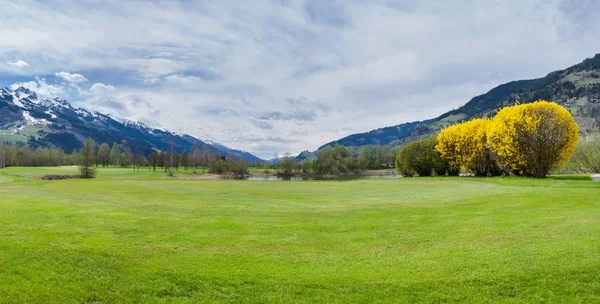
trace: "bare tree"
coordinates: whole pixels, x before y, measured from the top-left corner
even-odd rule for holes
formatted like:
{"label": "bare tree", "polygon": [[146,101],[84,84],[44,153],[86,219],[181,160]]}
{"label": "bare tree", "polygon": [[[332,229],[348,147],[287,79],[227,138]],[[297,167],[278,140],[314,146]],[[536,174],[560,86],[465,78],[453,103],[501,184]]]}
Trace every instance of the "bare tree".
{"label": "bare tree", "polygon": [[279,161],[279,156],[277,151],[276,151],[273,158],[272,164],[274,169],[278,169]]}
{"label": "bare tree", "polygon": [[148,165],[149,172],[151,167],[153,168],[153,171],[156,171],[156,168],[159,163],[159,156],[157,152],[156,151],[152,151],[148,156]]}
{"label": "bare tree", "polygon": [[201,157],[201,153],[197,146],[194,144],[192,147],[191,162],[192,168],[194,175],[196,172],[196,167],[199,165]]}
{"label": "bare tree", "polygon": [[4,168],[6,165],[6,156],[5,158],[6,152],[6,146],[4,142],[0,142],[0,168]]}
{"label": "bare tree", "polygon": [[205,169],[210,165],[211,158],[210,155],[210,151],[207,145],[204,145],[202,149],[201,156],[201,161],[202,171],[203,175],[205,173]]}
{"label": "bare tree", "polygon": [[172,137],[169,141],[170,150],[169,159],[169,164],[168,175],[170,176],[174,176],[175,155],[175,139],[173,138]]}

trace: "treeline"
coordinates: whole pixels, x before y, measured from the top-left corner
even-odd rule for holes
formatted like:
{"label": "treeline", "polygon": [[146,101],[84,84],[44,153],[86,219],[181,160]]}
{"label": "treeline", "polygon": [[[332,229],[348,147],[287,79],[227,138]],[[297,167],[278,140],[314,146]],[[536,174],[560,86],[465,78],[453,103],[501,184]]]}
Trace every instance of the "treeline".
{"label": "treeline", "polygon": [[32,148],[28,145],[17,146],[4,143],[0,143],[0,168],[12,166],[54,166],[73,165],[76,163],[76,159],[70,154],[66,153],[60,148],[44,148],[40,147],[36,148]]}
{"label": "treeline", "polygon": [[70,153],[66,153],[60,148],[31,148],[28,144],[22,145],[13,145],[5,143],[0,143],[0,168],[9,167],[61,166],[72,165],[80,165],[81,154],[87,157],[86,164],[96,167],[128,167],[138,171],[142,166],[154,171],[160,169],[171,174],[180,169],[196,172],[202,170],[202,173],[209,172],[219,174],[231,173],[236,174],[248,174],[247,163],[243,160],[236,159],[211,153],[207,146],[199,148],[193,144],[190,150],[179,153],[174,150],[174,141],[168,151],[153,151],[147,155],[133,153],[127,141],[123,139],[119,145],[116,141],[111,145],[104,143],[98,144],[88,139],[80,150],[75,150]]}
{"label": "treeline", "polygon": [[327,146],[319,151],[316,159],[299,162],[288,154],[282,159],[270,165],[266,163],[261,166],[265,169],[270,167],[277,170],[282,175],[297,173],[323,175],[336,175],[357,173],[357,172],[368,169],[382,169],[394,167],[394,161],[398,148],[393,148],[389,146],[379,146],[371,145],[359,147],[346,147],[336,144],[334,147]]}

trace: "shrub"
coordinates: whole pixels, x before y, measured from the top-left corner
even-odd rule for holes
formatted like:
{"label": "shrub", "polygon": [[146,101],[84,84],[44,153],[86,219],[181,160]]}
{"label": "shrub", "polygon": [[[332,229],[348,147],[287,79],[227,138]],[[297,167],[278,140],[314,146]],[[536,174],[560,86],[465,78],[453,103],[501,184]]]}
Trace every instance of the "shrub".
{"label": "shrub", "polygon": [[228,170],[227,166],[227,162],[223,159],[222,158],[218,158],[209,164],[209,173],[218,174],[223,174],[227,172]]}
{"label": "shrub", "polygon": [[493,176],[502,175],[503,171],[498,163],[498,157],[491,151],[487,142],[487,131],[491,124],[490,119],[473,119],[473,120],[451,126],[442,130],[438,135],[436,149],[450,164],[454,168],[450,173],[458,175],[460,170],[456,170],[462,166],[466,167],[477,176]]}
{"label": "shrub", "polygon": [[231,173],[236,175],[241,176],[248,174],[248,165],[246,161],[242,159],[240,160],[228,159],[224,157],[219,157],[210,163],[209,168],[209,173],[218,174],[222,174]]}
{"label": "shrub", "polygon": [[488,141],[493,151],[499,155],[505,164],[520,174],[540,178],[546,177],[551,171],[560,167],[568,159],[575,149],[579,134],[578,126],[569,112],[563,107],[555,103],[541,100],[533,103],[513,106],[504,108],[495,116],[487,133]]}
{"label": "shrub", "polygon": [[446,175],[447,171],[452,167],[450,165],[446,160],[442,158],[439,152],[435,150],[436,140],[435,136],[431,136],[417,141],[412,142],[404,146],[399,152],[396,159],[396,168],[403,176],[410,177],[416,174],[420,176],[431,176],[432,174],[441,175]]}

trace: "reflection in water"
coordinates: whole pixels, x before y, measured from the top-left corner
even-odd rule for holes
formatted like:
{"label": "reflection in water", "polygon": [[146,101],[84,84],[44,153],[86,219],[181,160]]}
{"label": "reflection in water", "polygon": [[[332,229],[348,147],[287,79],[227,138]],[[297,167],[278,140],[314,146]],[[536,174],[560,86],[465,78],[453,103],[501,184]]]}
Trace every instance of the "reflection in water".
{"label": "reflection in water", "polygon": [[351,180],[363,178],[372,179],[393,179],[401,177],[402,175],[388,174],[386,175],[363,175],[341,176],[290,176],[286,177],[274,176],[248,176],[241,178],[237,178],[242,180],[261,181],[272,181],[291,180],[295,181],[308,180]]}

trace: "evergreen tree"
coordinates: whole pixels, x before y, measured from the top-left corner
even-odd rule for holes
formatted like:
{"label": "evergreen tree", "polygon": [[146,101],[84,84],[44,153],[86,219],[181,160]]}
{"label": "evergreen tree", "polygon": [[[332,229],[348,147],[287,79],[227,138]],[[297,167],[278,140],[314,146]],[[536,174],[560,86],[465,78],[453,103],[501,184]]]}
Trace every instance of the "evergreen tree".
{"label": "evergreen tree", "polygon": [[92,140],[89,137],[85,142],[83,147],[79,155],[79,169],[82,178],[92,178],[96,175],[96,170],[94,167],[95,160],[94,149],[94,145]]}

